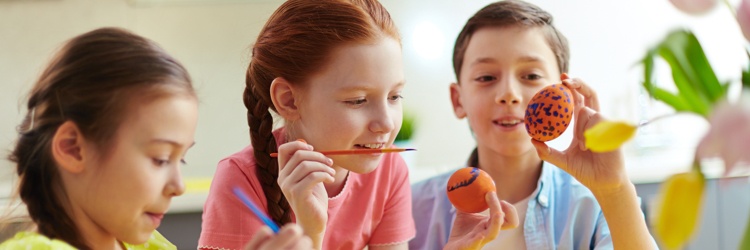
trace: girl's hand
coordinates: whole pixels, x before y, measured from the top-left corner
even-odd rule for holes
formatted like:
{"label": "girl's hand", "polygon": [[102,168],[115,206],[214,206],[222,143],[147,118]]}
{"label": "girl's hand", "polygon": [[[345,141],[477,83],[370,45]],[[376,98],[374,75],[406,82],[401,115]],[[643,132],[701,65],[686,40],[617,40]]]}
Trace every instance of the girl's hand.
{"label": "girl's hand", "polygon": [[304,231],[297,225],[293,223],[289,223],[280,229],[279,234],[275,234],[266,225],[259,230],[255,234],[244,248],[246,250],[270,250],[283,249],[308,250],[312,249],[312,240],[301,232]]}
{"label": "girl's hand", "polygon": [[312,151],[313,147],[303,141],[294,141],[283,144],[279,148],[278,160],[280,168],[277,182],[295,214],[296,221],[302,228],[305,234],[311,237],[316,245],[322,242],[328,217],[327,213],[328,207],[328,195],[322,182],[334,182],[334,170],[330,167],[333,163],[331,159],[318,152]]}
{"label": "girl's hand", "polygon": [[588,188],[595,194],[617,191],[624,186],[631,184],[624,168],[624,162],[621,150],[602,153],[594,153],[587,150],[583,134],[586,130],[605,119],[599,113],[599,103],[595,92],[580,79],[570,79],[564,73],[561,77],[564,84],[572,90],[575,103],[575,118],[574,136],[568,148],[562,152],[549,147],[544,143],[531,139],[536,149],[538,154],[542,160],[549,162],[564,170]]}
{"label": "girl's hand", "polygon": [[515,208],[510,204],[504,201],[499,201],[495,192],[489,192],[485,195],[485,199],[489,205],[490,213],[489,217],[475,213],[465,213],[458,210],[451,232],[448,242],[444,248],[452,250],[461,249],[479,249],[487,243],[495,239],[501,230],[509,229],[517,227],[519,223],[517,212]]}

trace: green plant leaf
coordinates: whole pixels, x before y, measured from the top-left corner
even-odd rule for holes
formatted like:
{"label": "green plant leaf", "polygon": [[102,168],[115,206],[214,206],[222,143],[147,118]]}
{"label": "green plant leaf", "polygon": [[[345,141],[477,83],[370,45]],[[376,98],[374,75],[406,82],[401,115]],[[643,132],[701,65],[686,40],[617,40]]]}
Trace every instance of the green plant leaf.
{"label": "green plant leaf", "polygon": [[679,64],[682,66],[686,80],[701,94],[706,97],[711,107],[715,103],[723,98],[726,92],[719,81],[710,64],[699,41],[692,32],[683,30],[678,30],[670,33],[662,45],[672,51]]}
{"label": "green plant leaf", "polygon": [[685,57],[680,52],[682,51],[675,51],[670,47],[663,45],[659,47],[659,54],[670,66],[672,71],[672,75],[675,85],[677,88],[680,96],[692,107],[692,111],[706,117],[710,106],[709,102],[695,82],[691,81],[688,75],[691,74],[691,68],[687,64]]}
{"label": "green plant leaf", "polygon": [[[642,62],[644,66],[644,80],[643,85],[651,96],[671,106],[678,111],[687,111],[695,113],[707,118],[713,107],[717,102],[724,98],[728,90],[729,84],[719,82],[698,40],[690,31],[682,30],[677,30],[669,33],[667,37],[656,46],[648,51]],[[674,93],[656,87],[652,78],[654,69],[654,61],[657,56],[663,58],[670,66],[673,80],[678,92]],[[750,86],[750,74],[748,74],[748,86]]]}
{"label": "green plant leaf", "polygon": [[668,91],[658,87],[654,84],[652,78],[653,78],[654,58],[656,56],[656,52],[654,50],[650,50],[642,61],[644,68],[644,80],[642,84],[648,93],[655,99],[663,102],[670,106],[677,111],[684,111],[693,112],[693,109],[689,103],[682,98],[682,96],[674,94]]}
{"label": "green plant leaf", "polygon": [[415,124],[416,120],[415,116],[411,113],[407,111],[406,110],[403,114],[402,126],[397,135],[395,139],[395,141],[403,141],[411,139],[413,135],[415,128]]}
{"label": "green plant leaf", "polygon": [[679,112],[683,111],[688,112],[694,112],[689,104],[681,97],[661,88],[654,86],[648,93],[655,99],[663,102],[670,106],[674,109]]}
{"label": "green plant leaf", "polygon": [[750,88],[750,66],[749,64],[747,69],[743,70],[742,75],[742,84],[743,88]]}

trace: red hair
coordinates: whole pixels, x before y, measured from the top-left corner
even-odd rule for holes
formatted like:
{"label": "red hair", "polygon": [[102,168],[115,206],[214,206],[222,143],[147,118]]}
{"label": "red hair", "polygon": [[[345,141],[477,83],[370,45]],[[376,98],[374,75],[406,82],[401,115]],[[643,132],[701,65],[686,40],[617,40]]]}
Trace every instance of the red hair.
{"label": "red hair", "polygon": [[276,158],[271,158],[269,154],[277,151],[277,144],[272,132],[273,119],[268,109],[276,111],[270,96],[270,85],[275,78],[281,77],[293,84],[304,84],[310,76],[322,69],[328,62],[334,50],[344,45],[373,43],[385,36],[401,41],[398,32],[387,10],[377,0],[291,0],[283,3],[271,16],[261,31],[252,49],[252,58],[246,74],[246,88],[242,97],[247,110],[247,117],[257,168],[257,175],[262,185],[267,201],[269,213],[273,220],[282,225],[291,221],[289,204],[283,195],[277,182],[279,166]]}

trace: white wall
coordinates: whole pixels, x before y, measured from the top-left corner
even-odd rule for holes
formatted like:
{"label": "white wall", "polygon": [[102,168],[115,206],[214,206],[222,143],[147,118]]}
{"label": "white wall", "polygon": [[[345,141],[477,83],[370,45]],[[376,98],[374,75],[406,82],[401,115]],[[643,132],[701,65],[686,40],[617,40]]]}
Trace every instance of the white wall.
{"label": "white wall", "polygon": [[[134,5],[125,0],[0,0],[0,148],[2,156],[10,151],[16,137],[15,128],[24,113],[25,94],[55,50],[66,39],[97,27],[106,26],[124,27],[158,42],[187,67],[193,78],[201,100],[200,117],[195,146],[188,155],[184,172],[185,176],[211,176],[218,160],[246,146],[249,140],[241,94],[244,88],[244,72],[248,62],[249,47],[267,18],[281,1],[277,0],[217,0],[213,2],[198,0],[188,4]],[[640,89],[641,69],[634,66],[647,50],[670,30],[677,27],[691,27],[699,37],[721,80],[738,80],[741,66],[746,64],[742,37],[726,6],[719,6],[703,17],[691,17],[678,12],[665,0],[604,1],[586,0],[557,1],[539,0],[533,2],[548,10],[555,16],[558,28],[571,40],[572,59],[570,73],[585,80],[599,92],[603,112],[609,117],[636,121],[668,112],[667,108],[648,100]],[[419,126],[415,136],[416,160],[414,174],[419,178],[455,167],[464,162],[474,144],[466,121],[456,120],[452,113],[448,96],[448,84],[454,80],[451,64],[452,45],[458,32],[470,15],[491,1],[425,0],[383,0],[402,32],[407,86],[405,90],[405,107],[418,112]],[[705,130],[705,121],[687,116],[674,118],[646,129],[626,147],[631,177],[644,181],[657,180],[664,174],[686,167],[698,136]],[[3,159],[0,163],[0,180],[7,180],[13,165]],[[567,133],[551,145],[562,149],[570,141],[571,133]],[[669,80],[668,70],[661,78]]]}

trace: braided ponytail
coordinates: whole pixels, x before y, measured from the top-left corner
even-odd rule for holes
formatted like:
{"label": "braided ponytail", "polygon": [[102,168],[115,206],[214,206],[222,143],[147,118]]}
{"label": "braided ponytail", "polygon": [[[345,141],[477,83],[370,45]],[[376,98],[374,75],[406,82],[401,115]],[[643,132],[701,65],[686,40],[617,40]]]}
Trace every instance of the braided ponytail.
{"label": "braided ponytail", "polygon": [[[270,157],[270,153],[277,153],[277,144],[275,138],[272,133],[273,119],[269,111],[269,106],[270,100],[258,100],[255,89],[256,85],[249,74],[246,79],[246,88],[243,95],[243,101],[247,109],[247,119],[250,130],[251,140],[254,151],[254,156],[257,164],[256,173],[261,184],[267,201],[269,214],[274,221],[281,225],[291,222],[291,218],[290,213],[291,209],[277,182],[279,168],[277,158]],[[250,68],[254,67],[251,63]]]}
{"label": "braided ponytail", "polygon": [[303,85],[308,78],[326,64],[328,59],[336,48],[353,43],[368,43],[386,35],[400,40],[397,30],[387,11],[375,0],[287,0],[271,16],[261,31],[252,49],[251,62],[246,73],[246,86],[243,96],[243,101],[247,111],[247,117],[257,169],[256,174],[262,185],[267,201],[269,213],[277,223],[282,224],[291,221],[291,209],[277,182],[279,168],[277,158],[271,158],[269,154],[277,151],[277,144],[272,132],[273,118],[269,110],[276,110],[270,97],[270,86],[275,78],[280,77],[295,85]]}

